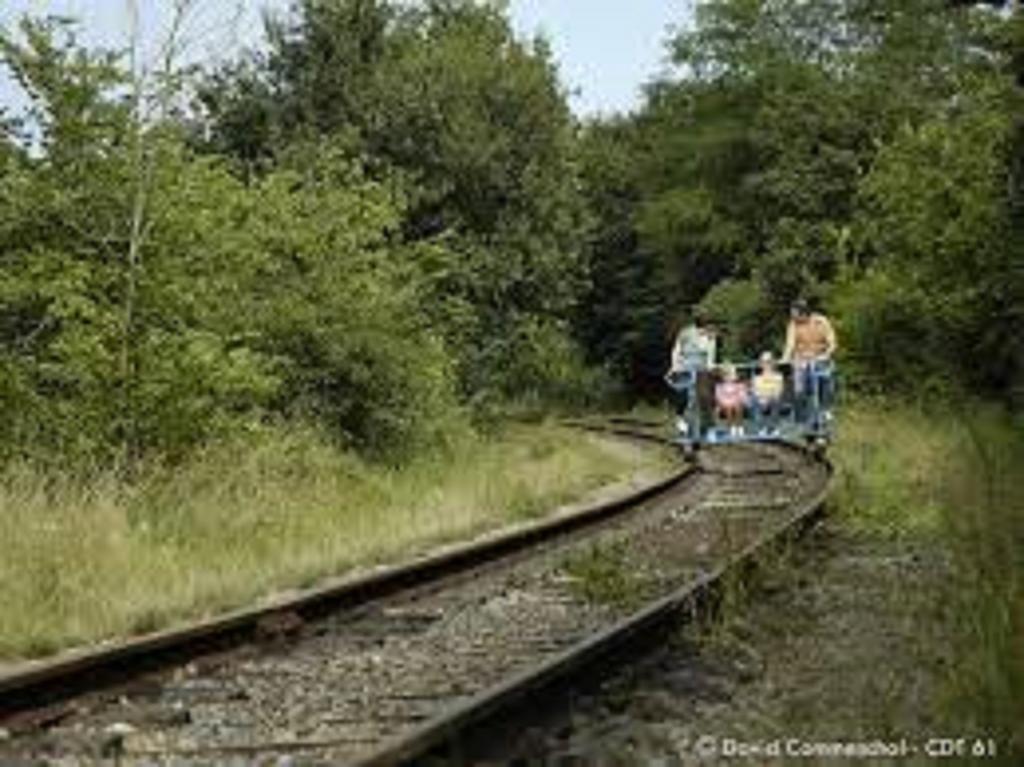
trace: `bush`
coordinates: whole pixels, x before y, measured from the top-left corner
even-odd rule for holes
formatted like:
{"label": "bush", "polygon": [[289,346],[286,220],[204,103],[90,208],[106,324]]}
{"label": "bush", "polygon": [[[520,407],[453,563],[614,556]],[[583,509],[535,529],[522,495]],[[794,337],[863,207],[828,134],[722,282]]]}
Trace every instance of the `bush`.
{"label": "bush", "polygon": [[563,325],[537,316],[525,315],[516,319],[513,326],[500,335],[496,334],[475,356],[476,369],[474,387],[479,392],[474,402],[486,410],[502,403],[515,403],[518,408],[542,410],[550,406],[576,407],[605,401],[610,393],[610,379],[604,371],[586,365],[581,352]]}
{"label": "bush", "polygon": [[931,310],[932,298],[918,287],[899,279],[890,271],[876,266],[858,278],[841,279],[832,290],[830,301],[840,342],[840,360],[844,370],[844,378],[856,382],[860,389],[871,392],[895,391],[951,395],[963,373],[955,339],[959,334],[958,329],[950,326]]}
{"label": "bush", "polygon": [[[202,95],[218,142],[229,127],[245,133],[245,164],[197,152],[212,147],[169,118],[174,77],[147,83],[145,120],[122,97],[131,80],[114,54],[79,49],[67,21],[25,22],[20,38],[0,32],[0,54],[36,103],[39,152],[8,140],[4,122],[0,172],[0,406],[11,415],[0,428],[4,457],[137,464],[154,455],[181,459],[201,444],[279,417],[312,418],[338,441],[378,458],[397,461],[436,443],[464,422],[459,394],[575,402],[593,387],[567,333],[554,316],[569,309],[584,277],[578,246],[583,214],[572,155],[573,122],[545,46],[519,43],[501,9],[460,2],[416,10],[379,3],[383,15],[364,29],[364,3],[342,3],[332,10],[306,2],[270,42],[276,57],[267,76],[284,89],[257,105],[230,88],[225,97],[242,110],[280,105],[310,85],[311,50],[322,44],[340,56],[364,54],[350,47],[353,32],[389,37],[359,84],[338,75],[339,60],[332,58],[309,94],[330,113],[314,126],[275,126],[273,147],[252,148],[248,121],[218,125],[216,87]],[[463,117],[425,132],[422,126],[454,111]]]}

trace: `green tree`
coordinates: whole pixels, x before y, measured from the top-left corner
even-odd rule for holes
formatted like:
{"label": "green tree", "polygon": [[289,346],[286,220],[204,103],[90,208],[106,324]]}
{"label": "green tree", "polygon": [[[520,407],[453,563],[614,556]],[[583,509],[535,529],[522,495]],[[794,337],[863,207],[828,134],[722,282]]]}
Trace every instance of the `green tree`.
{"label": "green tree", "polygon": [[[5,412],[3,450],[42,459],[122,460],[128,434],[134,455],[180,455],[200,442],[275,415],[310,418],[345,442],[382,457],[398,457],[431,442],[457,417],[448,355],[426,319],[424,285],[400,259],[391,237],[401,222],[401,208],[391,190],[367,178],[360,157],[329,143],[294,148],[274,172],[249,185],[239,180],[218,157],[194,155],[176,126],[165,121],[139,122],[141,113],[121,96],[127,75],[114,55],[82,52],[59,24],[26,22],[22,39],[4,38],[4,59],[18,74],[32,100],[40,148],[6,159],[0,178],[0,364]],[[141,167],[138,139],[146,141]]]}
{"label": "green tree", "polygon": [[497,353],[530,354],[533,350],[497,341],[499,336],[518,337],[540,322],[553,329],[568,321],[586,279],[580,244],[586,221],[578,180],[575,127],[545,42],[516,39],[502,4],[447,0],[412,6],[365,0],[302,0],[291,14],[270,23],[267,54],[223,71],[211,78],[202,94],[214,148],[231,150],[249,168],[282,156],[289,146],[325,137],[349,142],[355,151],[364,152],[373,177],[398,189],[406,202],[400,233],[408,256],[424,273],[434,325],[458,358],[459,379],[467,395],[486,390],[508,394],[518,389],[502,382],[501,370],[514,361]]}
{"label": "green tree", "polygon": [[[1022,232],[1013,219],[1011,188],[1007,184],[1007,170],[1011,161],[1011,127],[1005,88],[979,84],[971,96],[962,100],[956,114],[904,130],[879,154],[872,172],[864,179],[860,220],[863,250],[874,254],[865,279],[845,285],[841,294],[848,303],[842,313],[853,331],[857,349],[870,348],[872,365],[881,373],[902,373],[899,378],[912,381],[934,370],[988,391],[1003,389],[1018,376],[1024,285],[1018,265]],[[890,290],[877,289],[888,279]],[[881,320],[887,312],[893,317],[890,323]]]}
{"label": "green tree", "polygon": [[[622,225],[604,227],[591,252],[595,303],[588,317],[616,317],[598,324],[614,334],[588,339],[589,348],[630,348],[650,388],[658,385],[672,329],[688,307],[704,300],[734,332],[735,352],[770,343],[772,334],[755,332],[760,325],[781,334],[789,301],[800,293],[835,304],[859,370],[892,375],[894,360],[878,357],[886,333],[899,337],[888,349],[909,348],[908,360],[926,361],[927,369],[947,376],[964,353],[982,353],[964,380],[998,389],[1017,373],[1015,334],[991,330],[1018,326],[1019,287],[1005,260],[1017,233],[1016,157],[1010,89],[1019,18],[933,0],[835,0],[809,4],[798,0],[711,0],[698,6],[695,22],[671,41],[675,75],[653,83],[640,113],[593,129],[629,138],[616,163],[632,171],[609,175],[605,158],[588,152],[586,179],[599,187],[588,194],[602,210],[614,201]],[[899,301],[879,294],[881,287],[907,286],[908,300],[935,343],[915,345]],[[629,292],[630,308],[616,315],[617,285],[629,273],[645,275]],[[934,195],[956,183],[956,201],[937,202]],[[986,303],[987,320],[965,309],[972,301]],[[967,276],[983,266],[992,276],[980,285]],[[863,314],[874,300],[880,309],[869,322]],[[989,128],[968,127],[967,113]],[[641,335],[657,340],[647,348],[635,341]],[[992,220],[972,212],[979,204]]]}

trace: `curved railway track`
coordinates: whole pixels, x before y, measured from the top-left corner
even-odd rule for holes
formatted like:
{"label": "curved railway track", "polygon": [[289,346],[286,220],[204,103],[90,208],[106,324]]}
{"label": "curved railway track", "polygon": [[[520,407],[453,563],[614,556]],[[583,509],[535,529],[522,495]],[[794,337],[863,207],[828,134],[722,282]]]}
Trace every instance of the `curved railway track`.
{"label": "curved railway track", "polygon": [[[579,673],[645,633],[676,618],[709,593],[724,574],[752,560],[760,550],[805,524],[823,507],[831,468],[801,450],[784,446],[749,445],[708,451],[696,471],[684,468],[662,483],[622,500],[361,579],[303,595],[291,601],[60,663],[35,667],[0,680],[0,725],[5,717],[12,736],[0,743],[0,763],[109,764],[112,756],[126,764],[397,764],[418,759],[457,740],[458,733],[572,673]],[[658,424],[619,421],[576,425],[659,441]]]}

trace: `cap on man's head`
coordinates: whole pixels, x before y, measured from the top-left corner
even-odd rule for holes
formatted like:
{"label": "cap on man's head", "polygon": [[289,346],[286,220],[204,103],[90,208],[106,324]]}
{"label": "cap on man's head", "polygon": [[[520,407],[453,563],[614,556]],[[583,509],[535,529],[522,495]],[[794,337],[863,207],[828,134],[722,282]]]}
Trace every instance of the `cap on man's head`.
{"label": "cap on man's head", "polygon": [[771,364],[775,362],[774,354],[770,351],[764,351],[760,356],[760,362],[763,364]]}
{"label": "cap on man's head", "polygon": [[809,305],[807,300],[803,298],[798,298],[791,303],[791,313],[800,316],[809,314]]}

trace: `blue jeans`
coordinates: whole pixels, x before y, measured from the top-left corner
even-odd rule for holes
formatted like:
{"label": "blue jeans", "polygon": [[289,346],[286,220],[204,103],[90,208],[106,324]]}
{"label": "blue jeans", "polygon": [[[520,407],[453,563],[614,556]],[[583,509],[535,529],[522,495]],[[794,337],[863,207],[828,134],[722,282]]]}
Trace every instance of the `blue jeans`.
{"label": "blue jeans", "polygon": [[834,366],[831,360],[809,360],[793,362],[794,390],[798,420],[806,422],[818,428],[821,421],[821,414],[831,409],[833,398],[833,378]]}
{"label": "blue jeans", "polygon": [[703,425],[710,423],[710,409],[708,387],[711,381],[705,368],[686,368],[670,374],[666,379],[675,394],[674,400],[677,416],[685,419],[692,435],[698,435]]}
{"label": "blue jeans", "polygon": [[696,378],[695,371],[690,369],[686,369],[670,373],[667,379],[671,388],[675,394],[674,400],[675,400],[676,411],[679,416],[683,416],[687,410],[691,397],[691,393],[694,387]]}

